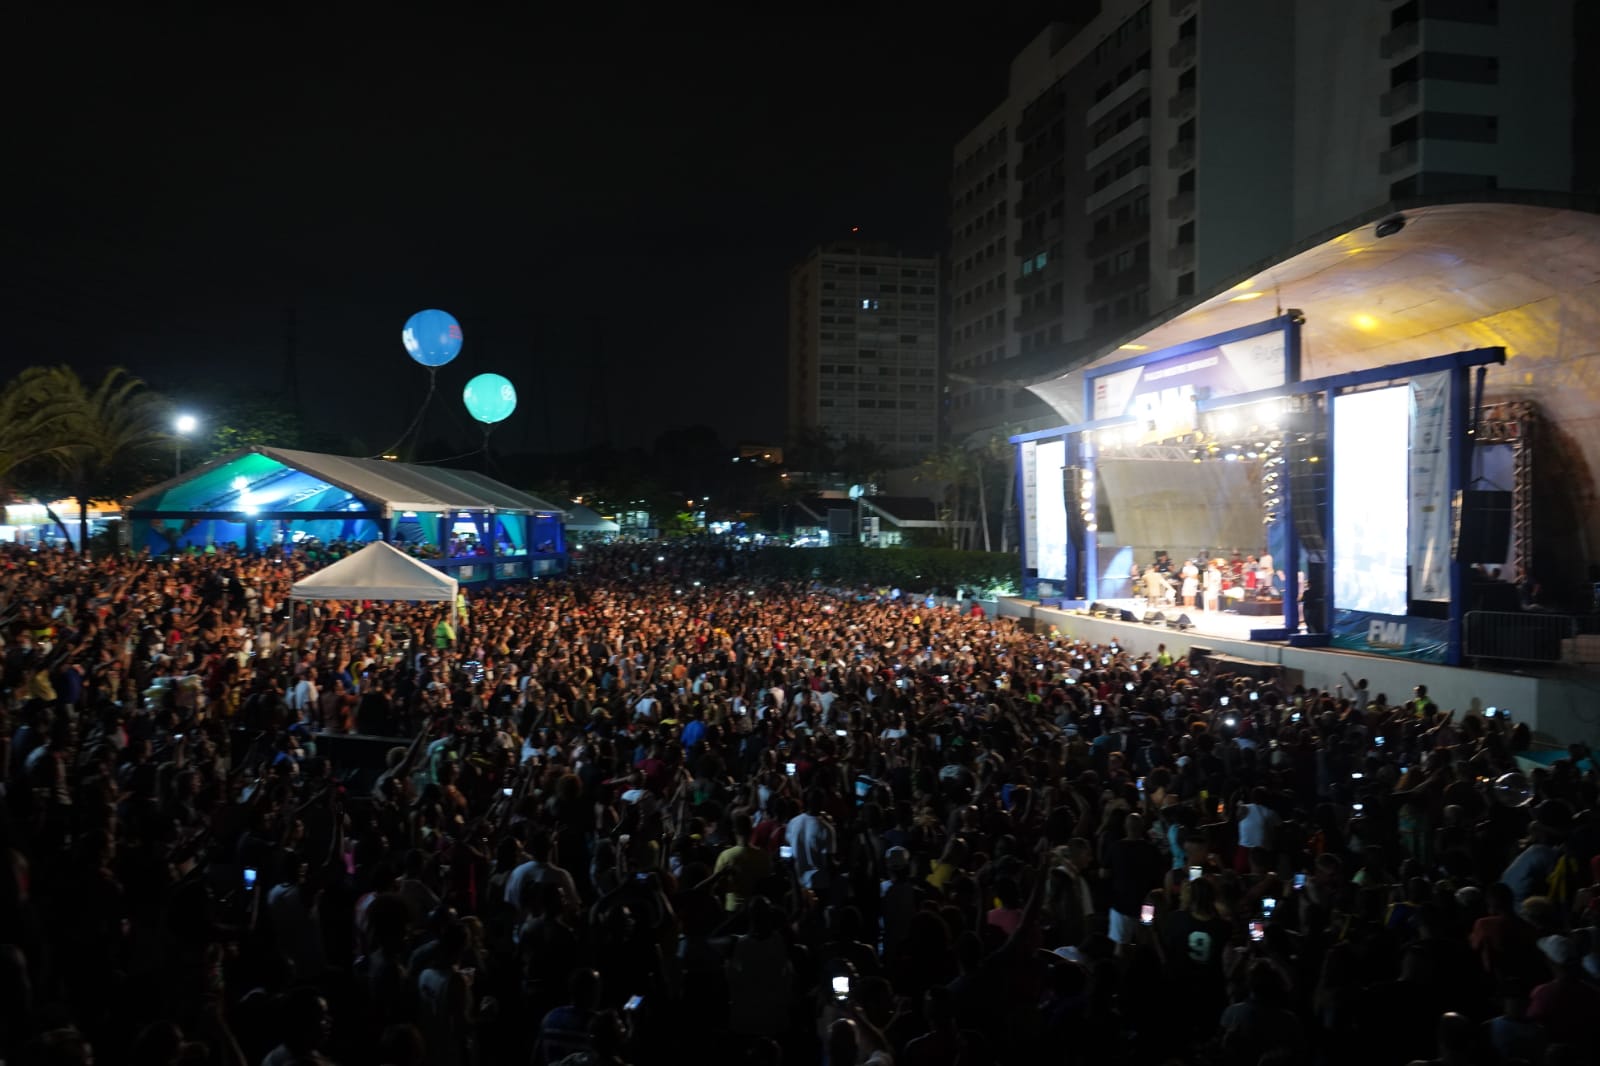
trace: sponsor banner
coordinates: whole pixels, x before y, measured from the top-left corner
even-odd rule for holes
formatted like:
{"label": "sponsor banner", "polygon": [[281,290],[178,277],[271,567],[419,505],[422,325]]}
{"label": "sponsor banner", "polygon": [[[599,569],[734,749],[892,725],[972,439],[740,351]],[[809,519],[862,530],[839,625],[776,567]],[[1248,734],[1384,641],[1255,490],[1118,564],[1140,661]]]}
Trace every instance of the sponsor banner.
{"label": "sponsor banner", "polygon": [[1024,570],[1037,566],[1038,536],[1037,443],[1029,440],[1021,445],[1024,535],[1022,545],[1023,550],[1022,563]]}
{"label": "sponsor banner", "polygon": [[1141,436],[1158,440],[1194,430],[1195,401],[1244,394],[1285,384],[1285,336],[1280,330],[1246,340],[1200,349],[1124,370],[1116,370],[1095,378],[1092,420],[1129,416],[1137,417]]}
{"label": "sponsor banner", "polygon": [[1446,602],[1450,599],[1451,521],[1449,459],[1451,372],[1439,372],[1414,378],[1409,384],[1411,405],[1409,472],[1409,559],[1412,598],[1419,601]]}
{"label": "sponsor banner", "polygon": [[1431,663],[1444,663],[1448,660],[1449,636],[1449,623],[1443,620],[1381,614],[1336,608],[1331,629],[1331,645],[1338,648]]}

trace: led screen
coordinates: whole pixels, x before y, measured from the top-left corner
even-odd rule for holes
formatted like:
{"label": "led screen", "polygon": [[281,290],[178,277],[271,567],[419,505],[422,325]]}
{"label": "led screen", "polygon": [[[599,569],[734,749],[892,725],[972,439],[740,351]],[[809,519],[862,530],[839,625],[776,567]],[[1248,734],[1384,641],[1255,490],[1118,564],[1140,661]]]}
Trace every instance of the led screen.
{"label": "led screen", "polygon": [[1408,469],[1410,403],[1408,389],[1404,386],[1335,396],[1333,475],[1335,607],[1391,615],[1407,614],[1407,556],[1409,512]]}
{"label": "led screen", "polygon": [[1048,580],[1064,580],[1066,575],[1067,547],[1067,521],[1063,477],[1066,454],[1065,442],[1061,440],[1039,442],[1037,450],[1036,483],[1037,503],[1037,546],[1035,558],[1038,577]]}

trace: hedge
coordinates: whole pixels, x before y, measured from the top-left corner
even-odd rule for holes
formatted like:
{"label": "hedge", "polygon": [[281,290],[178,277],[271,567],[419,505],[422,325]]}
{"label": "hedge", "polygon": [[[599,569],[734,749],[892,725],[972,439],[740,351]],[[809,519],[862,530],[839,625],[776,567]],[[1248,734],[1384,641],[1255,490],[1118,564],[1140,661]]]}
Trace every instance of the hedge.
{"label": "hedge", "polygon": [[1003,586],[1015,589],[1020,565],[1017,555],[1007,553],[966,551],[943,548],[868,548],[855,545],[760,551],[752,558],[753,571],[775,579],[813,579],[851,584],[892,585],[920,591],[937,586],[952,588],[959,585],[982,590]]}

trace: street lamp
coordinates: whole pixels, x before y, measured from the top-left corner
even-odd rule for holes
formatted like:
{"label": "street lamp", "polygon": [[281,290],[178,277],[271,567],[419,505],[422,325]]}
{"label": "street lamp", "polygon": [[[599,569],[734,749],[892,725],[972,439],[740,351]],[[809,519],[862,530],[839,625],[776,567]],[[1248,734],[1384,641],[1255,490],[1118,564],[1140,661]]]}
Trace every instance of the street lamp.
{"label": "street lamp", "polygon": [[184,413],[179,415],[174,419],[175,441],[175,477],[181,476],[181,461],[182,447],[184,439],[198,428],[198,419],[191,414]]}

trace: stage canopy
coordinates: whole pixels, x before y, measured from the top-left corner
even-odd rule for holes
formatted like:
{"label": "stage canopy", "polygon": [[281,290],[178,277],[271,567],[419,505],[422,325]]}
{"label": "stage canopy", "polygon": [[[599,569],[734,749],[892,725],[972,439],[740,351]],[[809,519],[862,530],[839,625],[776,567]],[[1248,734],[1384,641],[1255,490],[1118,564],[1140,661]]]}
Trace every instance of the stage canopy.
{"label": "stage canopy", "polygon": [[579,504],[574,504],[567,507],[566,529],[570,533],[576,533],[605,535],[619,533],[622,527],[616,522],[604,517],[590,508]]}
{"label": "stage canopy", "polygon": [[475,471],[256,446],[225,455],[132,497],[126,511],[132,545],[159,553],[232,544],[250,550],[275,546],[291,551],[312,541],[359,543],[380,540],[403,545],[433,566],[447,570],[462,582],[526,577],[559,571],[564,560],[563,509]]}
{"label": "stage canopy", "polygon": [[362,600],[454,603],[458,592],[458,581],[384,542],[373,542],[359,551],[328,566],[295,583],[291,589],[291,598],[305,600]]}
{"label": "stage canopy", "polygon": [[[1084,421],[1084,374],[1128,359],[1243,328],[1293,308],[1302,311],[1300,377],[1324,378],[1471,349],[1503,347],[1507,361],[1487,368],[1484,403],[1532,403],[1551,432],[1545,459],[1575,500],[1593,498],[1600,462],[1600,213],[1509,198],[1502,201],[1406,205],[1368,213],[1173,310],[1145,328],[1085,351],[1043,353],[1000,361],[985,369],[985,383],[1025,387],[1051,404],[1065,425]],[[1586,545],[1600,544],[1600,508],[1574,508],[1571,543],[1560,550],[1577,553],[1576,570],[1600,557]],[[1377,235],[1380,221],[1404,219],[1398,231]]]}

